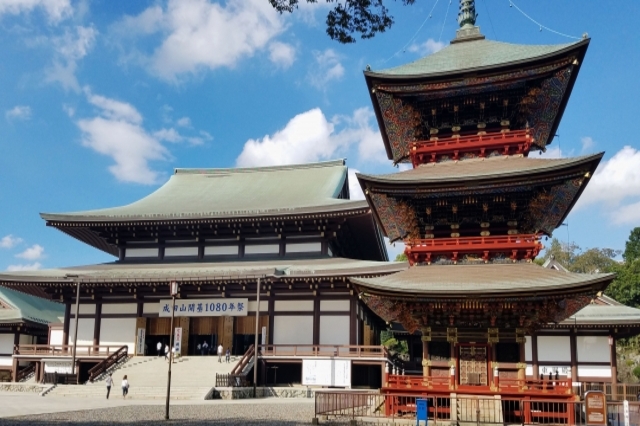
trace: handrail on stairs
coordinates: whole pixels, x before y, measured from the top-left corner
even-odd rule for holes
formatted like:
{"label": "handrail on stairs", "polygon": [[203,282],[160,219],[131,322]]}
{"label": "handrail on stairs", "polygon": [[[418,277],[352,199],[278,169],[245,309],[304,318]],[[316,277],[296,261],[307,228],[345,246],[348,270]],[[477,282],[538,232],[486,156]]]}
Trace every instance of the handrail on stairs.
{"label": "handrail on stairs", "polygon": [[246,366],[249,362],[249,361],[254,355],[255,349],[253,344],[251,344],[243,356],[233,369],[230,374],[233,375],[240,375],[243,371]]}
{"label": "handrail on stairs", "polygon": [[110,355],[105,359],[89,370],[89,381],[92,382],[99,376],[106,371],[112,366],[116,364],[122,359],[128,356],[128,345],[123,345],[125,346],[120,347],[117,351]]}
{"label": "handrail on stairs", "polygon": [[35,372],[36,367],[36,363],[33,363],[28,366],[18,371],[16,374],[15,382],[20,382],[24,379],[30,374]]}

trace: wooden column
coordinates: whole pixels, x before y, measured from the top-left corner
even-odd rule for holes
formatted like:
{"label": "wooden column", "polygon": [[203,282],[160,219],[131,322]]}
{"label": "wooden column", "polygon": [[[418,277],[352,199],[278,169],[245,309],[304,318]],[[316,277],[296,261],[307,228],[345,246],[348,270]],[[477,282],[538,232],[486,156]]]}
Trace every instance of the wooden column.
{"label": "wooden column", "polygon": [[267,344],[272,345],[273,343],[273,336],[275,331],[274,328],[274,310],[275,300],[273,297],[269,297],[268,304],[268,327]]}
{"label": "wooden column", "polygon": [[429,342],[427,339],[431,337],[425,335],[424,331],[421,337],[422,345],[422,359],[423,375],[425,378],[431,375],[429,355]]}
{"label": "wooden column", "polygon": [[533,379],[538,381],[539,377],[538,352],[537,336],[536,334],[532,334],[531,338],[532,340],[531,344],[532,350],[532,359]]}
{"label": "wooden column", "polygon": [[137,311],[136,315],[139,319],[139,317],[143,317],[144,309],[144,301],[140,299],[138,299],[137,306]]}
{"label": "wooden column", "polygon": [[571,379],[574,383],[578,382],[578,367],[577,356],[577,340],[576,329],[572,329],[570,333],[570,345],[571,367]]}
{"label": "wooden column", "polygon": [[450,361],[455,369],[455,374],[453,375],[450,374],[450,389],[455,389],[456,385],[457,381],[458,383],[457,377],[459,377],[459,373],[458,369],[456,353],[456,346],[455,342],[450,342]]}
{"label": "wooden column", "polygon": [[69,343],[70,318],[71,307],[71,303],[67,301],[66,303],[65,301],[65,306],[63,328],[63,337],[62,344],[64,345],[68,345]]}
{"label": "wooden column", "polygon": [[357,308],[356,310],[357,299],[352,295],[350,302],[350,336],[349,345],[357,345],[357,332],[356,330],[358,318],[357,317]]}
{"label": "wooden column", "polygon": [[94,329],[93,338],[93,346],[96,347],[99,345],[100,339],[101,320],[102,310],[102,302],[98,301],[96,304],[95,311]]}
{"label": "wooden column", "polygon": [[317,296],[312,303],[314,303],[313,308],[313,327],[312,334],[313,332],[312,341],[314,345],[319,345],[320,329],[320,300]]}
{"label": "wooden column", "polygon": [[19,367],[18,364],[18,359],[14,357],[12,361],[11,380],[13,382],[17,382],[17,376]]}
{"label": "wooden column", "polygon": [[612,397],[617,397],[617,358],[616,343],[616,339],[615,332],[611,332],[609,337],[610,341],[610,357],[611,371]]}
{"label": "wooden column", "polygon": [[14,353],[15,353],[15,349],[18,345],[19,347],[20,339],[20,332],[19,330],[14,333],[14,341],[13,345],[14,347],[12,351]]}

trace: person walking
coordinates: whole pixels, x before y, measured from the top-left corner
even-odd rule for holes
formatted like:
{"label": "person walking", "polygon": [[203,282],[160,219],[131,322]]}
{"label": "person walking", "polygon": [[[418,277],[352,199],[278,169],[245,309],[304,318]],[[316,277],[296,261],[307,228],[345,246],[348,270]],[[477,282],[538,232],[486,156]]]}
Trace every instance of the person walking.
{"label": "person walking", "polygon": [[209,353],[209,346],[207,342],[205,340],[202,345],[202,355],[208,355]]}
{"label": "person walking", "polygon": [[112,374],[109,374],[106,379],[105,381],[107,389],[106,399],[109,399],[110,392],[113,382]]}
{"label": "person walking", "polygon": [[222,345],[223,344],[219,344],[218,349],[217,347],[218,361],[220,364],[222,361],[222,356],[224,349]]}
{"label": "person walking", "polygon": [[230,362],[230,350],[231,349],[227,348],[225,356],[225,360],[227,364],[228,363]]}
{"label": "person walking", "polygon": [[203,353],[202,348],[200,343],[198,343],[196,349],[196,354],[198,354],[199,353],[202,357]]}
{"label": "person walking", "polygon": [[167,344],[165,344],[164,351],[165,360],[168,361],[169,361],[169,345]]}
{"label": "person walking", "polygon": [[157,350],[157,356],[160,357],[162,356],[162,352],[163,346],[161,341],[158,341],[156,346]]}
{"label": "person walking", "polygon": [[126,398],[129,388],[129,383],[127,377],[127,375],[124,375],[122,382],[122,388],[123,398],[127,399]]}

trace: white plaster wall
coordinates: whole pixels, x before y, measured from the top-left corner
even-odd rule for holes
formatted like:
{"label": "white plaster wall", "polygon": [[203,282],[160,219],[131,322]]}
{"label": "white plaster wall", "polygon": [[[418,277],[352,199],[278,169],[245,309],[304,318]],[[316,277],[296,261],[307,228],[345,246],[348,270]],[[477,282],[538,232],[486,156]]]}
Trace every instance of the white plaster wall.
{"label": "white plaster wall", "polygon": [[319,343],[322,344],[349,345],[350,329],[350,316],[320,316],[320,328]]}
{"label": "white plaster wall", "polygon": [[141,258],[154,257],[158,257],[158,248],[127,248],[125,252],[125,258]]}
{"label": "white plaster wall", "polygon": [[527,364],[525,371],[525,375],[529,377],[533,376],[533,368],[531,364]]}
{"label": "white plaster wall", "polygon": [[0,353],[5,353],[12,354],[13,350],[14,334],[0,334]]}
{"label": "white plaster wall", "polygon": [[571,358],[570,351],[570,343],[569,336],[538,336],[538,361],[547,361],[570,362]]}
{"label": "white plaster wall", "polygon": [[278,244],[261,244],[259,245],[247,245],[246,244],[244,254],[278,254],[280,249]]}
{"label": "white plaster wall", "polygon": [[228,246],[205,246],[204,253],[206,255],[238,255],[238,245],[232,245]]}
{"label": "white plaster wall", "polygon": [[[93,345],[93,341],[94,325],[95,320],[92,318],[87,319],[85,318],[80,318],[79,322],[77,340],[77,345],[80,346],[89,345]],[[69,330],[69,344],[73,345],[74,340],[75,326],[75,320],[71,320]]]}
{"label": "white plaster wall", "polygon": [[51,345],[62,345],[63,341],[63,331],[62,329],[59,329],[55,330],[51,330],[49,343]]}
{"label": "white plaster wall", "polygon": [[[261,300],[260,303],[260,312],[267,312],[268,310],[268,301]],[[248,311],[250,311],[255,312],[256,310],[257,305],[257,301],[249,301],[248,304]]]}
{"label": "white plaster wall", "polygon": [[286,253],[307,253],[312,252],[317,253],[321,252],[322,247],[321,242],[310,242],[306,243],[286,243]]}
{"label": "white plaster wall", "polygon": [[[96,310],[96,305],[94,304],[80,304],[79,307],[79,314],[95,314]],[[72,307],[72,313],[75,314],[75,307]]]}
{"label": "white plaster wall", "polygon": [[274,318],[274,327],[273,340],[274,344],[313,344],[313,316],[276,316]]}
{"label": "white plaster wall", "polygon": [[119,346],[128,345],[129,354],[133,354],[136,336],[136,318],[103,318],[101,323],[100,338],[100,345],[108,345]]}
{"label": "white plaster wall", "polygon": [[137,303],[122,303],[124,304],[119,303],[115,304],[111,303],[112,304],[102,304],[102,314],[137,314]]}
{"label": "white plaster wall", "polygon": [[276,300],[274,305],[274,309],[276,312],[297,311],[313,311],[313,300],[282,300],[280,301]]}
{"label": "white plaster wall", "polygon": [[578,365],[578,378],[583,377],[594,377],[611,378],[611,371],[610,367],[606,366],[584,366]]}
{"label": "white plaster wall", "polygon": [[10,356],[0,356],[0,366],[12,366],[12,357]]}
{"label": "white plaster wall", "polygon": [[160,304],[158,303],[144,303],[143,306],[143,313],[146,314],[159,314]]}
{"label": "white plaster wall", "polygon": [[165,247],[165,251],[164,254],[165,258],[168,257],[193,256],[198,256],[198,247],[196,246],[191,247]]}
{"label": "white plaster wall", "polygon": [[531,336],[525,336],[526,339],[525,344],[525,361],[532,362],[533,359],[532,354],[532,342],[531,344],[532,339]]}
{"label": "white plaster wall", "polygon": [[608,336],[576,336],[577,350],[577,358],[578,362],[610,362],[610,347],[608,341]]}
{"label": "white plaster wall", "polygon": [[350,300],[320,300],[320,311],[341,311],[350,312]]}

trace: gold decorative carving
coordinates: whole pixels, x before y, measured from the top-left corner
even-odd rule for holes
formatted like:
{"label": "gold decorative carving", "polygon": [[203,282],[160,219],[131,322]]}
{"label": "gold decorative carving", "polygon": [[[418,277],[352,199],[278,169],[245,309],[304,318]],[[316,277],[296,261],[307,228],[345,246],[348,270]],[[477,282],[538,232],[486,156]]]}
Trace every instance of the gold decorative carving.
{"label": "gold decorative carving", "polygon": [[458,339],[457,328],[453,327],[448,327],[447,330],[447,341],[450,343],[457,343],[458,341]]}
{"label": "gold decorative carving", "polygon": [[455,367],[456,365],[456,361],[454,360],[449,360],[448,362],[448,366],[451,367]]}
{"label": "gold decorative carving", "polygon": [[497,328],[488,328],[488,335],[487,340],[489,344],[498,343],[499,341],[499,329]]}
{"label": "gold decorative carving", "polygon": [[499,362],[495,361],[492,361],[492,367],[493,369],[498,368],[499,368]]}
{"label": "gold decorative carving", "polygon": [[422,342],[429,342],[432,340],[431,329],[430,327],[423,327],[421,330],[422,334],[421,339]]}
{"label": "gold decorative carving", "polygon": [[526,363],[516,363],[516,368],[521,369],[526,369],[527,365]]}
{"label": "gold decorative carving", "polygon": [[431,360],[423,359],[422,362],[422,366],[424,367],[428,367],[432,365],[432,364]]}
{"label": "gold decorative carving", "polygon": [[526,343],[526,341],[525,330],[522,328],[516,328],[516,342],[519,343]]}

